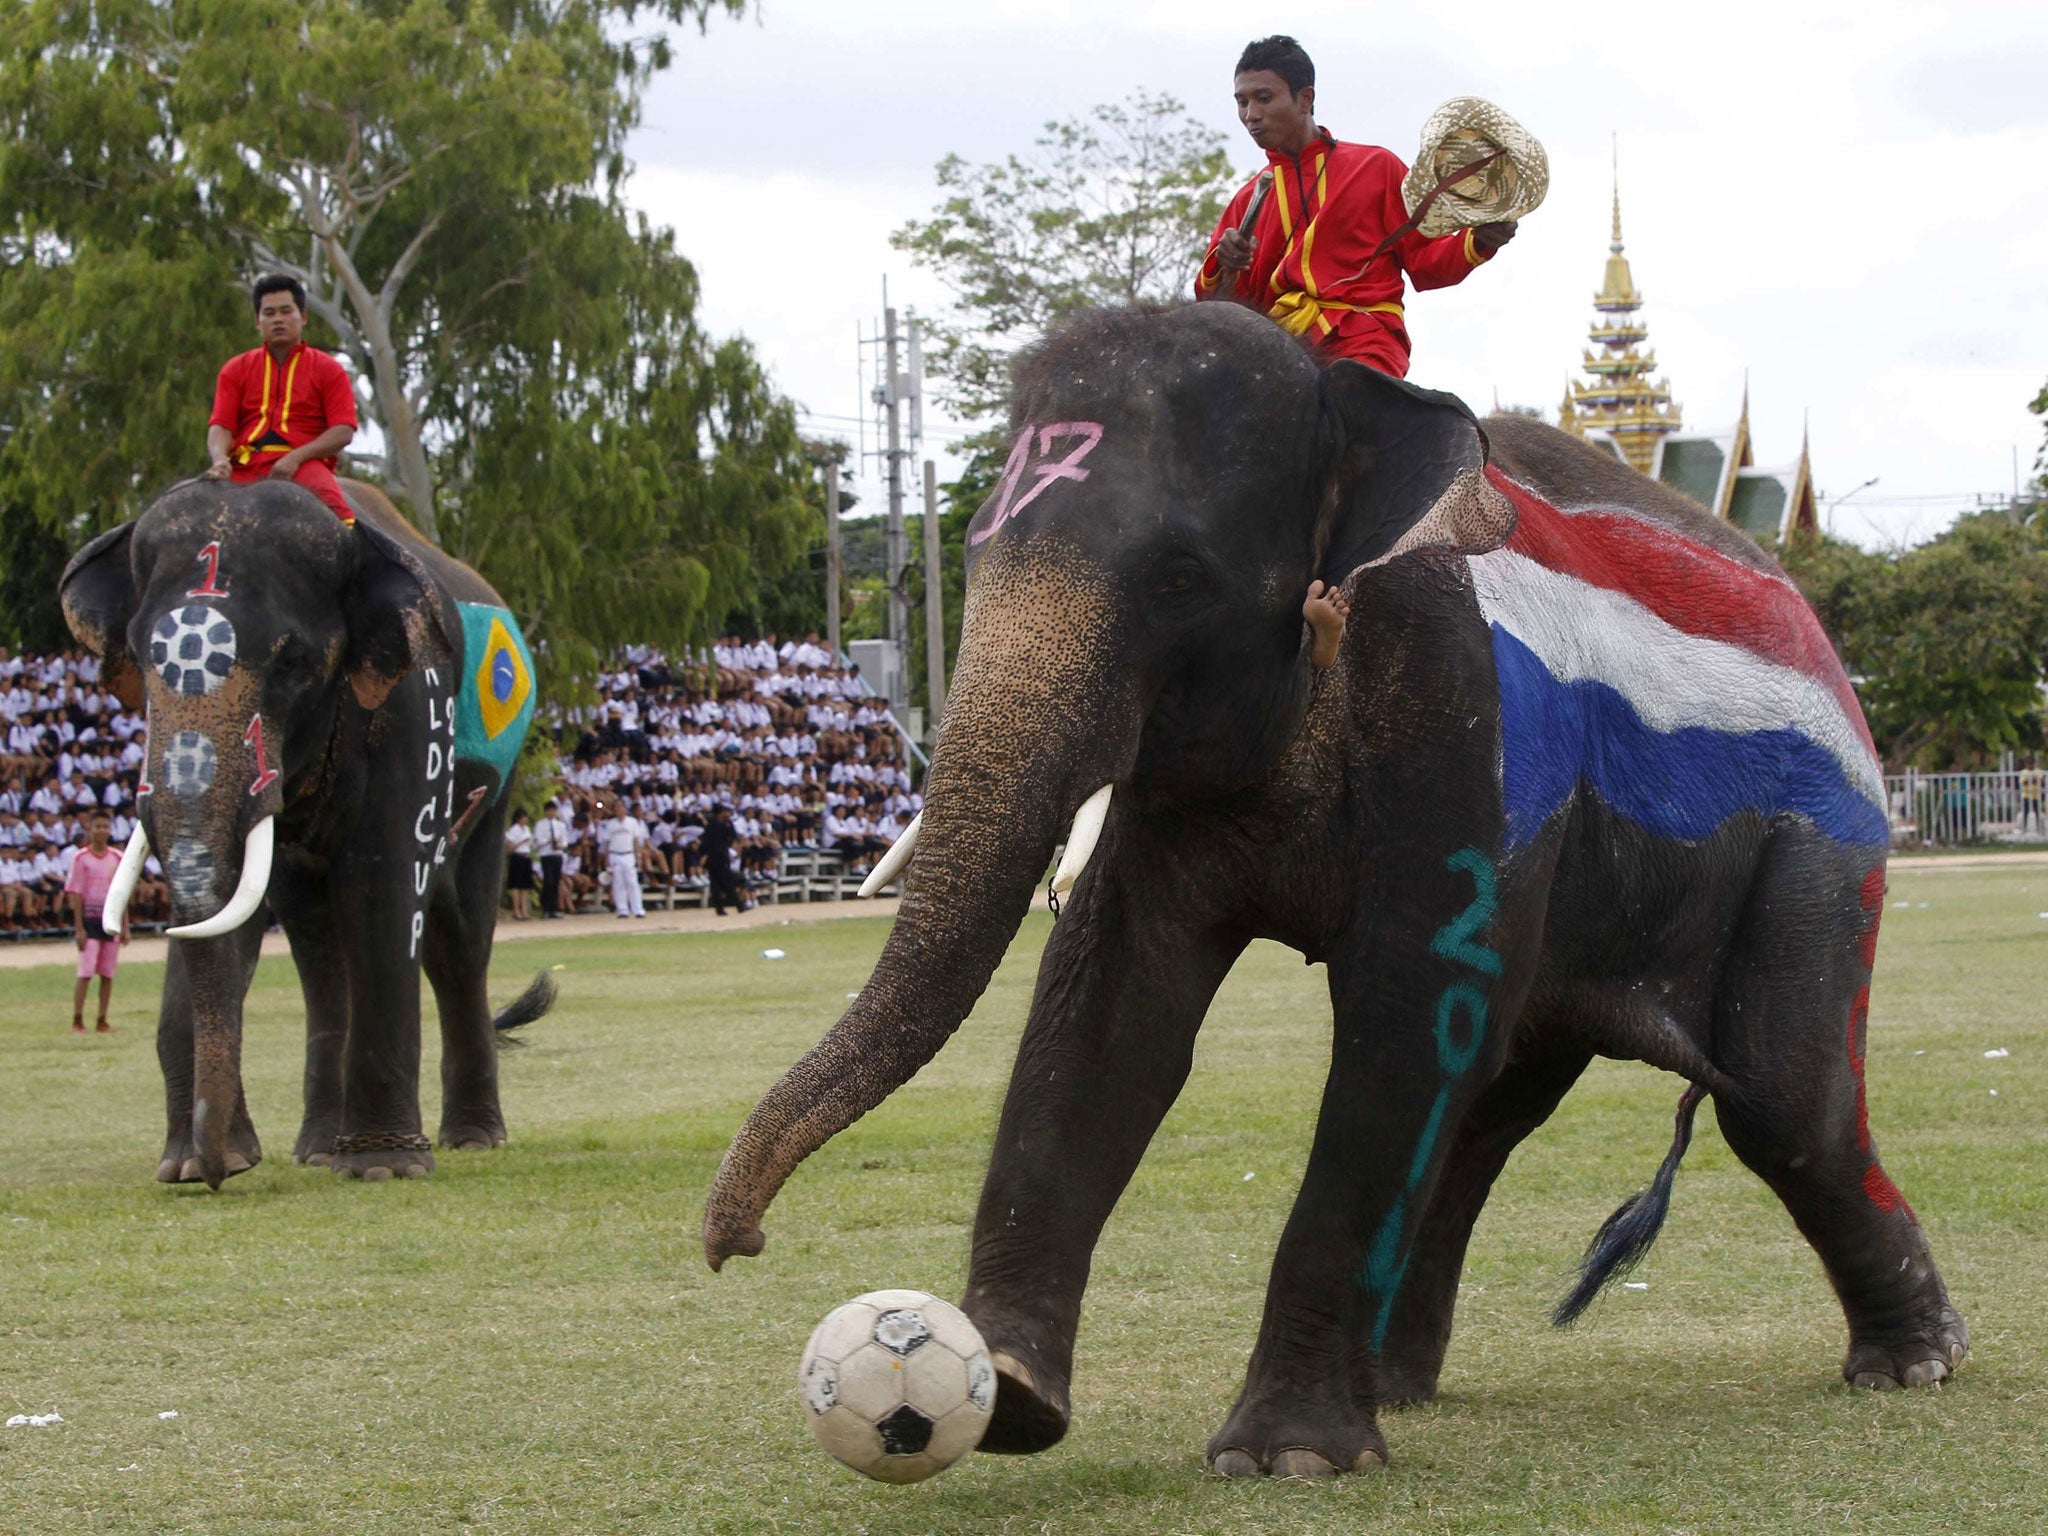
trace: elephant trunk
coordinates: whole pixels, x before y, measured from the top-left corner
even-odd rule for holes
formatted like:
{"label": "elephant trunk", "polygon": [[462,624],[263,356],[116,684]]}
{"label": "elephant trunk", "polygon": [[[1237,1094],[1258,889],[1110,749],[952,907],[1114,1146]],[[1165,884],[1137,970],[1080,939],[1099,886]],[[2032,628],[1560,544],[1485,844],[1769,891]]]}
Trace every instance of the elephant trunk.
{"label": "elephant trunk", "polygon": [[256,936],[244,931],[262,906],[272,871],[281,794],[274,774],[266,776],[245,753],[223,750],[211,784],[199,793],[178,793],[177,785],[191,781],[157,757],[151,767],[157,781],[171,786],[151,794],[136,837],[146,839],[162,861],[171,891],[173,926],[168,930],[186,974],[192,1012],[191,1138],[202,1179],[215,1189],[230,1175],[231,1143],[237,1119],[243,1116],[240,1068],[243,1000]]}
{"label": "elephant trunk", "polygon": [[1137,747],[1138,715],[1116,643],[1111,583],[1074,559],[990,558],[975,575],[966,610],[961,658],[926,787],[926,802],[902,907],[873,973],[843,1017],[761,1100],[730,1144],[707,1202],[703,1235],[707,1260],[715,1271],[732,1255],[755,1256],[765,1246],[760,1220],[780,1187],[805,1157],[908,1081],[942,1046],[972,1009],[1022,921],[1069,819],[1086,799],[1125,773]]}

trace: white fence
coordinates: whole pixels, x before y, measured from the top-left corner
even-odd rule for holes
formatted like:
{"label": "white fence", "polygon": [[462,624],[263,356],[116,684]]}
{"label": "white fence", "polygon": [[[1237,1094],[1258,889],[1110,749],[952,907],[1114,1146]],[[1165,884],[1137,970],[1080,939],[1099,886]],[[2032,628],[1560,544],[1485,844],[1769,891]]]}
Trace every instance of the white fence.
{"label": "white fence", "polygon": [[2048,772],[2010,767],[2001,772],[1922,773],[1912,770],[1885,778],[1893,845],[1900,847],[2048,841],[2048,824],[2044,824],[2044,789],[2048,789]]}

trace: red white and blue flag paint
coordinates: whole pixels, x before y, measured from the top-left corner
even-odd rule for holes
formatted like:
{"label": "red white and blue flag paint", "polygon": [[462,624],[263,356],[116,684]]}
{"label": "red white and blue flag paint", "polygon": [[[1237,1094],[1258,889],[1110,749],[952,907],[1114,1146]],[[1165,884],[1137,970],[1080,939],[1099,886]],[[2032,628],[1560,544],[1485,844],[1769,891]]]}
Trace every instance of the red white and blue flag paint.
{"label": "red white and blue flag paint", "polygon": [[1882,850],[1889,841],[1881,769],[1855,696],[1816,617],[1790,582],[1623,510],[1591,509],[1566,513],[1490,465],[1486,474],[1517,508],[1518,528],[1506,548],[1470,560],[1481,610],[1491,629],[1500,690],[1506,852],[1527,845],[1584,785],[1614,812],[1658,835],[1690,841],[1705,838],[1736,814],[1801,815],[1839,842]]}

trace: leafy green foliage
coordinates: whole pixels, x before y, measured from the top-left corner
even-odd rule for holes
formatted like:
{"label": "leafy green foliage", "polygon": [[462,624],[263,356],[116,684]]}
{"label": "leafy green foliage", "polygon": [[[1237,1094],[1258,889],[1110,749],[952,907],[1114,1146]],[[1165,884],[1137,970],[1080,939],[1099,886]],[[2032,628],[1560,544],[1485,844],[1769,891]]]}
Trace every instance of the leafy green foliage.
{"label": "leafy green foliage", "polygon": [[1898,554],[1872,553],[1834,539],[1781,551],[1781,559],[1813,603],[1857,686],[1875,741],[1889,769],[1981,766],[2004,750],[2039,750],[2044,744],[2041,680],[2048,667],[2048,530],[1999,512],[1970,515],[1926,545]]}
{"label": "leafy green foliage", "polygon": [[19,501],[0,501],[0,643],[28,653],[60,651],[74,644],[63,619],[56,591],[69,554],[67,543]]}
{"label": "leafy green foliage", "polygon": [[[2035,480],[2031,489],[2033,500],[2037,503],[2048,498],[2048,421],[2044,421],[2044,440],[2035,462]],[[2048,418],[2048,384],[2044,384],[2043,388],[2028,406],[2031,413]]]}
{"label": "leafy green foliage", "polygon": [[977,166],[950,154],[936,167],[943,198],[931,218],[906,224],[891,237],[894,245],[940,278],[957,298],[955,314],[927,324],[932,341],[925,352],[930,371],[946,385],[949,401],[970,419],[999,413],[1007,396],[1006,356],[1061,321],[1094,306],[1170,301],[1186,295],[1207,240],[1235,184],[1222,137],[1170,95],[1139,92],[1126,104],[1101,105],[1084,118],[1048,123],[1030,155]]}
{"label": "leafy green foliage", "polygon": [[636,20],[697,23],[747,9],[743,0],[24,0],[0,40],[0,421],[14,428],[0,451],[0,491],[70,538],[136,512],[162,483],[198,470],[215,369],[254,341],[245,286],[258,270],[290,270],[308,287],[315,344],[335,346],[352,365],[373,453],[356,456],[434,538],[481,567],[527,623],[548,692],[589,671],[599,651],[628,638],[674,647],[699,637],[815,542],[818,493],[792,420],[745,343],[710,339],[696,326],[697,276],[670,236],[625,209],[623,148],[648,80],[671,59],[666,39],[634,35]]}

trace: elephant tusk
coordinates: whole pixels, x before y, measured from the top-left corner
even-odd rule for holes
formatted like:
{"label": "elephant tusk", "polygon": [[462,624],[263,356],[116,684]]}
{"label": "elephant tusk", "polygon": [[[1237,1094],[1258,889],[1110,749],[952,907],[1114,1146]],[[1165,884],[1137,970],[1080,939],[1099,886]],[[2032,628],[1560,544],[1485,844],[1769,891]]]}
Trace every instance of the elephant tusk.
{"label": "elephant tusk", "polygon": [[129,903],[149,855],[148,839],[142,824],[138,821],[125,848],[104,900],[102,923],[105,932],[118,936]]}
{"label": "elephant tusk", "polygon": [[864,898],[875,895],[900,875],[911,857],[921,826],[923,812],[920,811],[899,837],[886,851],[863,881],[857,894]]}
{"label": "elephant tusk", "polygon": [[1093,853],[1107,817],[1114,783],[1103,786],[1086,800],[1076,813],[1067,842],[1052,882],[1052,893],[1063,896],[1073,888]]}
{"label": "elephant tusk", "polygon": [[200,922],[168,929],[168,936],[184,939],[210,938],[232,932],[249,919],[266,896],[272,867],[275,837],[274,816],[265,816],[252,827],[247,835],[240,879],[236,890],[226,905],[212,917]]}

